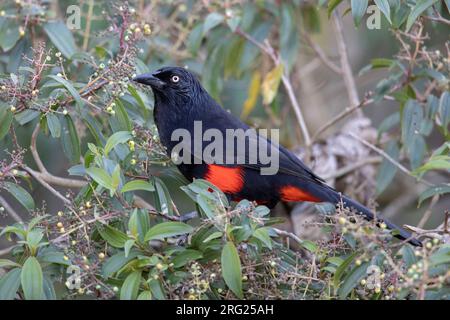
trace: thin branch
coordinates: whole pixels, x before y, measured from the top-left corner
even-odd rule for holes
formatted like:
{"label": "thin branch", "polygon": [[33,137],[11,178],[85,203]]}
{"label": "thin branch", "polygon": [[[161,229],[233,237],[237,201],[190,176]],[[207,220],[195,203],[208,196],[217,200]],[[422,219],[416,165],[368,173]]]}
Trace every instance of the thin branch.
{"label": "thin branch", "polygon": [[362,102],[354,106],[351,106],[346,108],[340,113],[331,119],[326,123],[319,128],[313,135],[311,140],[314,141],[325,131],[339,121],[344,118],[348,115],[357,110],[372,103],[375,100],[371,99],[364,99]]}
{"label": "thin branch", "polygon": [[36,126],[34,129],[31,137],[30,148],[32,155],[37,166],[42,173],[48,173],[48,172],[43,163],[37,151],[36,143],[37,141],[37,137],[39,133],[40,128],[40,124],[38,122]]}
{"label": "thin branch", "polygon": [[9,204],[1,195],[0,198],[0,203],[5,209],[10,216],[16,221],[20,223],[24,222],[23,221],[22,219]]}
{"label": "thin branch", "polygon": [[331,70],[338,74],[342,74],[342,70],[340,67],[330,60],[326,53],[322,50],[322,48],[313,41],[307,33],[303,32],[302,35],[306,40],[310,46],[315,52],[324,65],[328,67]]}
{"label": "thin branch", "polygon": [[29,173],[32,176],[43,186],[53,194],[64,202],[65,204],[70,205],[71,201],[66,198],[43,179],[41,177],[38,172],[26,166],[23,166],[23,169]]}
{"label": "thin branch", "polygon": [[326,180],[337,178],[338,178],[347,174],[353,172],[361,167],[362,167],[369,164],[377,164],[381,162],[382,162],[382,157],[376,156],[374,157],[370,157],[363,159],[360,160],[347,166],[343,167],[336,171],[325,176],[322,176],[323,179]]}
{"label": "thin branch", "polygon": [[6,255],[7,254],[11,252],[16,246],[17,245],[15,245],[2,249],[0,249],[0,256]]}
{"label": "thin branch", "polygon": [[[340,59],[342,74],[345,84],[350,103],[352,107],[358,106],[360,104],[360,100],[358,94],[356,84],[354,79],[353,74],[349,60],[347,49],[343,33],[342,20],[337,9],[333,14],[333,18],[335,26],[336,32],[336,37]],[[362,110],[356,109],[357,116],[362,116]]]}
{"label": "thin branch", "polygon": [[418,178],[412,174],[412,172],[404,166],[390,156],[385,152],[367,141],[348,131],[347,135],[355,139],[374,151],[379,154],[385,158],[406,174],[417,179],[421,182],[425,184],[425,185],[432,186],[433,184],[427,181],[422,178]]}

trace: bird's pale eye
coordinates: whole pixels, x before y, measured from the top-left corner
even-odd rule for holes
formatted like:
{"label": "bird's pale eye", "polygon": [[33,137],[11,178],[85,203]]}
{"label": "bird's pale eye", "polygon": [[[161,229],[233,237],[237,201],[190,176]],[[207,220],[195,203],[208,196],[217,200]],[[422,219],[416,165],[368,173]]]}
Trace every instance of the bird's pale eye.
{"label": "bird's pale eye", "polygon": [[171,77],[171,81],[174,83],[178,83],[180,79],[179,76],[174,75],[174,76]]}

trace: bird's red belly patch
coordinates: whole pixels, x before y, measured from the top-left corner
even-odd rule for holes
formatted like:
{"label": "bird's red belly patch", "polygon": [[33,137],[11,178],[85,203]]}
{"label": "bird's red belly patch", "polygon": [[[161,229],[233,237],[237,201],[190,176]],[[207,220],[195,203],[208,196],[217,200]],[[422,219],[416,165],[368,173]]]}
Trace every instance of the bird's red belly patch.
{"label": "bird's red belly patch", "polygon": [[299,201],[320,202],[322,202],[318,198],[304,191],[297,187],[288,185],[283,187],[279,190],[280,196],[283,201],[290,201],[294,202]]}
{"label": "bird's red belly patch", "polygon": [[233,168],[216,165],[208,165],[208,170],[204,178],[219,188],[222,192],[229,193],[237,193],[241,191],[244,183],[242,173],[243,175],[242,169],[238,167]]}

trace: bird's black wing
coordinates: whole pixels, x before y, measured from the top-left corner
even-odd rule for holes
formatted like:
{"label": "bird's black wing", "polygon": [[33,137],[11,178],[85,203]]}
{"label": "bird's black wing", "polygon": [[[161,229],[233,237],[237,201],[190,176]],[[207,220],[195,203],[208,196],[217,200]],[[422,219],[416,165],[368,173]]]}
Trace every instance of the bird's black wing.
{"label": "bird's black wing", "polygon": [[[324,180],[315,174],[293,153],[284,147],[273,142],[269,139],[258,134],[248,136],[248,142],[251,141],[258,143],[266,143],[270,148],[279,154],[279,168],[278,172],[297,177],[301,179],[318,183],[324,183]],[[209,128],[219,129],[225,137],[226,136],[225,129],[241,129],[246,130],[251,128],[236,117],[223,109],[219,105],[213,107],[215,112],[207,113],[207,115],[213,115],[213,118],[203,121],[203,123],[210,126]],[[245,158],[245,163],[240,165],[247,168],[260,171],[264,165],[259,161],[256,163],[251,163],[249,150],[235,150],[236,152],[235,159],[240,156]],[[205,114],[201,115],[202,120],[205,120]],[[208,129],[207,125],[204,129]]]}

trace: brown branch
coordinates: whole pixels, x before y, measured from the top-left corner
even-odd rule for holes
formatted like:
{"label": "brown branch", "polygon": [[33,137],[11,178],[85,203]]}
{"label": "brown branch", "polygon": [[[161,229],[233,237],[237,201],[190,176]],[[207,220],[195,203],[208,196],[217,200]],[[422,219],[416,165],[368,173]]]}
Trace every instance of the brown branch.
{"label": "brown branch", "polygon": [[7,254],[11,252],[16,246],[17,245],[15,245],[2,249],[0,249],[0,256],[6,255]]}
{"label": "brown branch", "polygon": [[418,228],[423,228],[431,216],[432,215],[432,211],[434,207],[439,200],[439,194],[435,194],[432,198],[428,208],[427,209],[421,219],[417,225]]}
{"label": "brown branch", "polygon": [[346,108],[340,113],[331,119],[326,123],[319,128],[313,135],[311,140],[314,142],[320,135],[321,134],[336,123],[344,118],[348,115],[361,108],[370,104],[375,100],[371,99],[364,99],[362,102],[357,105],[353,106],[350,106]]}
{"label": "brown branch", "polygon": [[301,245],[303,244],[303,240],[299,238],[299,237],[294,234],[290,232],[285,231],[277,228],[271,228],[278,234],[276,235],[287,237],[292,239],[297,242],[297,243]]}
{"label": "brown branch", "polygon": [[[354,79],[353,74],[349,60],[347,49],[343,33],[342,20],[337,9],[333,14],[333,18],[335,26],[336,32],[336,38],[338,47],[338,51],[340,56],[340,61],[343,79],[346,87],[349,100],[352,107],[358,106],[360,104],[360,100],[358,94],[356,84]],[[360,117],[363,115],[361,109],[355,109],[357,116]]]}

